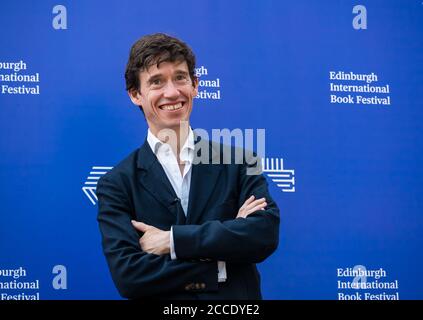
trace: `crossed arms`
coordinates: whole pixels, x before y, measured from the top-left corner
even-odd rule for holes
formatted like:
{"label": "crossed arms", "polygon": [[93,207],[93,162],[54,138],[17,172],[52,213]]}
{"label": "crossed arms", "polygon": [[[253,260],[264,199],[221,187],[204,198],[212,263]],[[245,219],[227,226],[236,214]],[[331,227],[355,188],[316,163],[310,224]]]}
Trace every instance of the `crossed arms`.
{"label": "crossed arms", "polygon": [[[141,250],[147,253],[159,255],[164,255],[170,253],[170,231],[165,231],[155,227],[135,220],[131,220],[133,227],[144,234],[140,239],[139,242]],[[265,210],[266,205],[265,198],[255,199],[254,194],[246,200],[239,210],[236,218],[245,218],[249,215],[259,210]]]}
{"label": "crossed arms", "polygon": [[[184,291],[187,283],[204,283],[203,291],[217,291],[218,287],[216,261],[234,262],[251,264],[263,261],[277,248],[279,235],[279,210],[269,194],[266,181],[262,175],[246,175],[244,165],[240,170],[239,191],[239,202],[243,204],[234,219],[223,221],[213,220],[197,225],[173,225],[173,235],[177,260],[171,260],[169,253],[169,231],[141,223],[133,225],[134,214],[130,211],[132,207],[127,193],[125,183],[120,179],[105,177],[98,182],[97,193],[99,201],[99,210],[98,219],[102,237],[103,249],[114,281],[122,297],[133,298]],[[141,238],[137,229],[143,233]]]}

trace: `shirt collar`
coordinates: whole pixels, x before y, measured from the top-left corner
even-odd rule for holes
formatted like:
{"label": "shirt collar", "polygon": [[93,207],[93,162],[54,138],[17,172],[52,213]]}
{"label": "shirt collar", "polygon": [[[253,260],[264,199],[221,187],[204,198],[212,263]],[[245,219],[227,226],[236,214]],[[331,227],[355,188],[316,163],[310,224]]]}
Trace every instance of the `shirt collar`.
{"label": "shirt collar", "polygon": [[[188,136],[182,148],[181,149],[180,154],[181,160],[190,160],[185,158],[189,157],[189,150],[195,151],[193,150],[195,150],[193,129],[192,131],[191,127],[189,127],[189,129]],[[166,143],[161,142],[152,132],[148,128],[147,141],[151,149],[156,156],[159,148],[159,147]]]}
{"label": "shirt collar", "polygon": [[148,129],[147,140],[148,143],[150,147],[153,152],[153,153],[157,155],[158,148],[163,144],[151,131],[152,130]]}

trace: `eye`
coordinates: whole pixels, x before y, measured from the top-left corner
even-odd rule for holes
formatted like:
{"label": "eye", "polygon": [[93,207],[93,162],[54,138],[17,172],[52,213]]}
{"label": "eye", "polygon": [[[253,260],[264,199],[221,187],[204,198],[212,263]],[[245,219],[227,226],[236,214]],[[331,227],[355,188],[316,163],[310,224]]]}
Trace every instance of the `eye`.
{"label": "eye", "polygon": [[184,81],[188,78],[184,75],[177,75],[176,78],[177,81]]}
{"label": "eye", "polygon": [[161,79],[153,79],[151,82],[152,85],[160,85],[161,83]]}

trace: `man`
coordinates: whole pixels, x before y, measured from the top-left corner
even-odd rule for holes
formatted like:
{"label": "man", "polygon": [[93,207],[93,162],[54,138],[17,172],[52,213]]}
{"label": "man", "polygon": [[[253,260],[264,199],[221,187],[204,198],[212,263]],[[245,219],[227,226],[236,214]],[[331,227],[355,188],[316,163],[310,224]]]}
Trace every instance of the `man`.
{"label": "man", "polygon": [[261,299],[260,277],[255,264],[267,258],[277,248],[279,235],[279,210],[269,194],[265,178],[260,174],[249,174],[251,158],[243,158],[241,162],[235,163],[236,149],[228,147],[229,153],[222,152],[219,144],[206,141],[192,131],[189,121],[194,98],[197,94],[198,80],[195,75],[195,56],[189,47],[182,41],[164,34],[152,34],[139,39],[132,47],[125,74],[127,92],[132,102],[142,110],[149,127],[146,141],[141,147],[116,166],[98,182],[97,193],[99,204],[98,220],[102,236],[103,249],[115,284],[122,296],[130,299],[145,298],[170,299]]}

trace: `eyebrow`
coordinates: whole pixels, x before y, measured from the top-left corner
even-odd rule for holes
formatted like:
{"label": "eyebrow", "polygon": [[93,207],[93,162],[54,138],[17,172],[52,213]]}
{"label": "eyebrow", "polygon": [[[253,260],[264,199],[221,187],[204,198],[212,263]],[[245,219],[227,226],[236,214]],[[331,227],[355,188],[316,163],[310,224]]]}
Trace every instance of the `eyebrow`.
{"label": "eyebrow", "polygon": [[[147,79],[147,83],[150,84],[156,80],[162,78],[162,75],[160,74],[156,74]],[[181,75],[188,76],[189,74],[189,73],[183,70],[176,70],[175,73],[175,75]]]}
{"label": "eyebrow", "polygon": [[156,74],[158,75],[154,75],[150,77],[147,81],[147,83],[151,84],[157,79],[158,79],[162,78],[162,75],[160,74]]}
{"label": "eyebrow", "polygon": [[184,75],[188,76],[188,72],[181,70],[177,70],[175,73],[175,74],[180,75]]}

